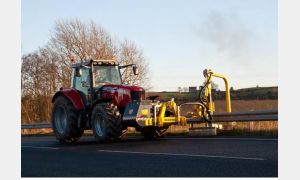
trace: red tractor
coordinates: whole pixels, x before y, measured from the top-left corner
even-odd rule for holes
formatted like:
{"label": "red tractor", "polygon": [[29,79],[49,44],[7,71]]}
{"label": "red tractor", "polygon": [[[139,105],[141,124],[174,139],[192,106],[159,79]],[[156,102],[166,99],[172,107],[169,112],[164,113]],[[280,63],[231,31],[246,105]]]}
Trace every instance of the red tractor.
{"label": "red tractor", "polygon": [[[145,91],[142,87],[123,85],[122,82],[120,70],[124,68],[132,67],[134,75],[138,75],[138,70],[136,64],[131,64],[123,66],[118,65],[114,60],[91,60],[72,65],[72,88],[61,88],[60,91],[56,92],[53,98],[52,125],[56,138],[61,142],[77,142],[86,129],[92,129],[95,137],[96,141],[102,141],[118,139],[123,133],[127,127],[135,127],[138,132],[139,130],[146,139],[152,139],[160,136],[172,125],[187,125],[187,119],[202,122],[211,123],[214,110],[214,105],[211,94],[211,80],[212,76],[218,77],[224,79],[226,90],[226,99],[227,111],[231,113],[230,93],[227,78],[224,76],[213,72],[210,70],[204,70],[205,84],[200,91],[199,98],[200,102],[195,102],[185,103],[177,106],[173,98],[169,101],[163,102],[156,100],[157,96],[152,96],[145,98]],[[192,106],[189,110],[181,111],[186,106]]]}
{"label": "red tractor", "polygon": [[130,67],[132,67],[134,75],[138,75],[138,70],[135,64],[120,66],[113,60],[91,60],[80,63],[74,64],[72,66],[72,73],[71,88],[60,88],[60,91],[56,92],[52,100],[53,105],[52,118],[52,126],[57,140],[61,142],[77,142],[85,129],[92,129],[95,137],[96,141],[101,141],[117,139],[121,136],[123,131],[129,126],[135,127],[146,137],[152,137],[156,135],[160,129],[151,127],[143,128],[133,121],[123,121],[123,115],[128,104],[138,102],[145,99],[145,91],[142,87],[123,85],[122,82],[120,69]]}

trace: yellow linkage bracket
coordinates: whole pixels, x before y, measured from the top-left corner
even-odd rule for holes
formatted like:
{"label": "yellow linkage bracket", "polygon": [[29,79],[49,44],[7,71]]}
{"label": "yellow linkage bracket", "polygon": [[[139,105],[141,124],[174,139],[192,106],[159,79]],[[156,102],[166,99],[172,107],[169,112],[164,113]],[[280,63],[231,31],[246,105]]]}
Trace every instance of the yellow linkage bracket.
{"label": "yellow linkage bracket", "polygon": [[[158,125],[161,127],[165,125],[163,124],[173,124],[177,123],[181,125],[186,125],[186,117],[182,116],[180,116],[180,113],[179,108],[176,104],[173,98],[172,97],[171,101],[165,102],[167,103],[162,103],[160,104],[160,108],[158,116]],[[168,110],[175,114],[174,115],[174,116],[169,117],[165,117],[165,113],[167,109]]]}

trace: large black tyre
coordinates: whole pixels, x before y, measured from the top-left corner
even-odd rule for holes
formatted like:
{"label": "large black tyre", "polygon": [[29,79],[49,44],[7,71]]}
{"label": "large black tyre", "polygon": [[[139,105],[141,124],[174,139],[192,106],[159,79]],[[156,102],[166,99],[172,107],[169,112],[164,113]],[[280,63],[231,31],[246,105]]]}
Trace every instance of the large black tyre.
{"label": "large black tyre", "polygon": [[91,119],[92,121],[92,128],[94,136],[96,141],[100,142],[101,141],[106,141],[119,139],[122,134],[123,127],[122,126],[122,120],[121,115],[116,105],[112,104],[114,103],[106,102],[108,103],[100,103],[94,106],[92,113]]}
{"label": "large black tyre", "polygon": [[78,141],[82,135],[84,130],[77,127],[79,112],[75,108],[70,100],[63,96],[58,96],[55,100],[52,111],[52,124],[53,130],[57,140],[62,143],[70,143]]}
{"label": "large black tyre", "polygon": [[161,128],[155,127],[143,127],[141,130],[142,135],[143,135],[146,140],[151,140],[156,139],[162,137],[168,128],[168,127]]}

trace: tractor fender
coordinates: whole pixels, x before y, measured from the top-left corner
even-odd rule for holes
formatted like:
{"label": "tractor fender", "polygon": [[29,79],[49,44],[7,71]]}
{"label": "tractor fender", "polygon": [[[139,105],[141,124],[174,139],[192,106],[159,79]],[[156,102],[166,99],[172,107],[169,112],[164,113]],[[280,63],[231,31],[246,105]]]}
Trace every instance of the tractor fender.
{"label": "tractor fender", "polygon": [[77,90],[72,88],[73,89],[61,89],[60,91],[56,92],[52,99],[52,103],[54,102],[56,98],[60,96],[64,96],[70,100],[75,108],[78,110],[83,110],[85,107],[84,103],[82,99],[82,98]]}

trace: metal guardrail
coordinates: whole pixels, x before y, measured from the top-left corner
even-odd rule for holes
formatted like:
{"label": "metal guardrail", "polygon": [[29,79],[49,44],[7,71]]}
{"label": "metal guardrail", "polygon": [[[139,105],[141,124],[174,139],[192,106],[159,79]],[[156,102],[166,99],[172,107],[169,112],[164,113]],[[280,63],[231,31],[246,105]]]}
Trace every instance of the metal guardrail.
{"label": "metal guardrail", "polygon": [[[265,110],[263,111],[253,111],[243,112],[223,113],[215,113],[213,116],[214,121],[212,122],[242,122],[261,121],[277,121],[278,119],[278,110]],[[22,124],[21,127],[23,129],[35,129],[48,128],[52,128],[52,127],[51,123],[37,123],[35,124]],[[187,122],[192,124],[195,123],[203,122],[202,119],[195,118],[191,119],[187,118]]]}
{"label": "metal guardrail", "polygon": [[[263,111],[254,111],[242,112],[222,113],[217,113],[213,114],[213,117],[214,121],[212,122],[245,122],[264,121],[278,121],[278,110],[265,110]],[[196,118],[188,118],[187,121],[189,123],[197,123],[202,122],[202,119]]]}
{"label": "metal guardrail", "polygon": [[35,129],[48,128],[52,128],[52,124],[50,123],[36,123],[34,124],[23,124],[21,125],[21,129]]}
{"label": "metal guardrail", "polygon": [[222,113],[214,114],[214,118],[215,122],[238,122],[257,121],[278,121],[278,111],[276,110],[269,110],[267,111],[260,111],[244,112],[228,113]]}

